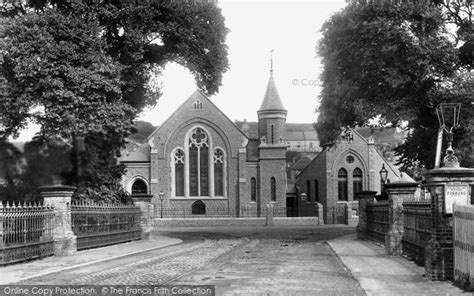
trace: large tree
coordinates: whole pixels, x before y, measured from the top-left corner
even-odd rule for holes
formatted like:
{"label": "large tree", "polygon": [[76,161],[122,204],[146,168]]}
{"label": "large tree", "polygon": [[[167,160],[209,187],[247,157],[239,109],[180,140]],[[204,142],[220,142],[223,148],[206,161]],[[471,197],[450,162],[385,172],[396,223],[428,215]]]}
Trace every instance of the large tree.
{"label": "large tree", "polygon": [[[316,126],[322,144],[331,144],[339,135],[342,128],[369,125],[375,121],[378,126],[405,126],[412,131],[404,146],[398,149],[404,168],[408,169],[420,163],[430,167],[434,164],[434,144],[438,124],[435,113],[435,107],[441,102],[456,100],[463,103],[464,109],[471,108],[469,95],[465,95],[467,81],[471,79],[468,62],[461,61],[459,49],[450,37],[446,28],[446,14],[442,7],[426,1],[419,1],[415,3],[395,4],[389,2],[366,4],[355,1],[340,12],[332,16],[322,28],[323,37],[319,45],[319,52],[323,59],[322,90],[320,112]],[[464,112],[464,127],[469,117]],[[465,128],[463,134],[469,131]]]}
{"label": "large tree", "polygon": [[150,78],[159,73],[166,63],[174,61],[186,66],[195,75],[198,86],[204,91],[211,94],[216,92],[221,83],[223,73],[228,67],[225,39],[227,31],[219,8],[211,4],[194,4],[187,1],[65,1],[32,1],[2,3],[0,25],[0,102],[4,108],[0,110],[0,116],[5,128],[0,136],[5,137],[16,134],[30,119],[41,125],[41,136],[53,140],[59,137],[74,146],[76,177],[68,182],[81,188],[79,192],[94,190],[98,192],[117,185],[123,168],[116,165],[116,159],[127,135],[133,130],[133,120],[144,107],[155,104],[161,93],[159,88],[150,84]]}

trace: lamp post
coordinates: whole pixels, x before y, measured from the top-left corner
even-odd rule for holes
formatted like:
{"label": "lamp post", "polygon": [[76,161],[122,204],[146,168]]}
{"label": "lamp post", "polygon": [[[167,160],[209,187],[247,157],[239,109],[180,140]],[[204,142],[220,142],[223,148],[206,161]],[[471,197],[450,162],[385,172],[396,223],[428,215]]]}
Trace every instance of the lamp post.
{"label": "lamp post", "polygon": [[388,179],[388,172],[384,165],[383,163],[380,171],[379,172],[380,177],[381,181],[381,195],[383,194],[384,190],[384,186],[386,183]]}
{"label": "lamp post", "polygon": [[160,203],[160,218],[163,218],[163,206],[164,192],[161,190],[158,195],[159,195]]}
{"label": "lamp post", "polygon": [[[461,106],[461,103],[442,103],[437,106],[436,111],[440,126],[440,130],[446,131],[446,136],[447,144],[446,155],[443,160],[444,166],[447,167],[458,167],[459,163],[457,158],[454,154],[454,151],[452,147],[453,137],[453,130],[459,127],[459,118]],[[439,166],[440,151],[437,151],[436,160],[435,166]],[[441,147],[440,143],[438,146]]]}

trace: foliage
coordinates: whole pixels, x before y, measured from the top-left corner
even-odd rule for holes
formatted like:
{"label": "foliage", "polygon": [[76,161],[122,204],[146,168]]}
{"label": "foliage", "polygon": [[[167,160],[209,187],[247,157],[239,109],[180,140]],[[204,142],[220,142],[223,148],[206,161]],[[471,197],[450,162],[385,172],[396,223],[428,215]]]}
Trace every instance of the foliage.
{"label": "foliage", "polygon": [[[322,144],[330,144],[341,134],[341,128],[373,125],[376,117],[375,126],[401,126],[406,124],[411,133],[403,147],[397,150],[402,154],[401,161],[406,169],[416,163],[431,165],[434,158],[433,133],[436,133],[438,124],[434,109],[440,102],[456,100],[463,102],[465,108],[470,107],[468,97],[458,97],[454,89],[467,80],[458,81],[464,64],[460,62],[458,50],[449,38],[445,26],[445,17],[442,8],[419,0],[420,2],[396,5],[392,4],[351,4],[328,20],[322,28],[323,37],[319,46],[319,54],[323,57],[324,70],[321,78],[323,86],[318,120],[315,126]],[[448,97],[447,93],[454,94]]]}
{"label": "foliage", "polygon": [[0,138],[0,200],[7,201],[16,200],[18,196],[24,196],[25,192],[24,192],[23,188],[19,187],[21,173],[24,168],[24,164],[22,161],[22,154],[20,150],[11,143],[10,143],[4,139]]}
{"label": "foliage", "polygon": [[154,126],[150,123],[146,121],[137,121],[134,127],[134,131],[129,135],[128,139],[133,141],[140,142],[144,142],[147,138],[156,128],[155,126]]}
{"label": "foliage", "polygon": [[227,31],[219,8],[210,4],[193,4],[188,1],[83,1],[32,0],[4,3],[0,4],[0,103],[4,107],[0,112],[0,117],[5,127],[0,136],[16,135],[31,120],[41,125],[41,134],[47,146],[59,138],[72,147],[70,151],[74,174],[61,174],[66,184],[79,186],[78,196],[86,192],[97,198],[115,191],[121,198],[125,195],[118,182],[125,169],[115,163],[125,139],[133,130],[133,120],[143,107],[155,104],[161,93],[160,87],[149,82],[150,78],[161,73],[162,67],[168,62],[177,62],[189,68],[201,89],[210,94],[217,91],[228,65],[225,41]]}

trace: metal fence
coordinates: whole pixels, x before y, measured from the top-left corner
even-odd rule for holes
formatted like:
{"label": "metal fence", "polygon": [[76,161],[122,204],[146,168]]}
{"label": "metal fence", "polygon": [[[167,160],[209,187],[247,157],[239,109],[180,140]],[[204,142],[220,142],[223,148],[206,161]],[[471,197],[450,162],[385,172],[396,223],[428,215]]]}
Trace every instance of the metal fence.
{"label": "metal fence", "polygon": [[139,207],[132,205],[99,203],[89,202],[73,202],[71,206],[72,229],[77,238],[77,248],[78,250],[110,245],[135,240],[141,239],[140,219],[142,214]]}
{"label": "metal fence", "polygon": [[428,201],[404,201],[403,206],[404,232],[403,237],[403,254],[412,259],[418,264],[423,266],[424,264],[425,252],[424,254],[425,247],[429,241],[432,223],[431,218],[431,202],[427,200]]}
{"label": "metal fence", "polygon": [[[171,207],[160,209],[159,207],[155,207],[154,217],[157,218],[228,218],[232,217],[236,218],[251,217],[265,217],[267,209],[265,206],[259,209],[255,206],[243,206],[238,213],[234,208],[226,206],[214,206],[207,206],[196,211],[191,207]],[[286,207],[275,206],[270,209],[272,209],[274,217],[287,217],[288,211]]]}
{"label": "metal fence", "polygon": [[53,208],[45,206],[41,204],[7,204],[3,205],[0,201],[0,265],[4,265],[53,255],[54,251],[53,242],[53,221],[54,215]]}
{"label": "metal fence", "polygon": [[367,214],[367,237],[373,240],[383,244],[385,243],[385,235],[388,231],[389,227],[389,210],[388,203],[386,201],[374,203],[372,202],[367,203],[366,216]]}
{"label": "metal fence", "polygon": [[460,206],[455,204],[454,207],[454,275],[455,283],[466,289],[474,290],[474,206],[471,205],[467,206]]}

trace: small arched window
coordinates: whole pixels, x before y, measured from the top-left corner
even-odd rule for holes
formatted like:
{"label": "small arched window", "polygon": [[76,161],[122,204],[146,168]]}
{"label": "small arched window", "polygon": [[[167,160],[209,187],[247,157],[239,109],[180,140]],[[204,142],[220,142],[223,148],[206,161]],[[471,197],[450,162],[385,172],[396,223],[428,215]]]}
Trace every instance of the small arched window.
{"label": "small arched window", "polygon": [[132,185],[131,191],[132,195],[135,194],[147,194],[148,192],[146,183],[141,179],[136,179]]}
{"label": "small arched window", "polygon": [[214,183],[215,195],[218,196],[224,196],[224,152],[220,149],[218,148],[214,150],[214,159],[213,157],[214,165]]}
{"label": "small arched window", "polygon": [[271,128],[271,144],[274,144],[274,126],[272,123]]}
{"label": "small arched window", "polygon": [[184,151],[178,148],[175,152],[174,156],[175,174],[175,184],[176,196],[184,196],[184,156]]}
{"label": "small arched window", "polygon": [[319,187],[318,180],[314,180],[314,184],[315,196],[315,201],[318,202],[319,200]]}
{"label": "small arched window", "polygon": [[196,200],[192,205],[192,212],[193,216],[194,214],[198,215],[202,215],[206,214],[206,208],[205,203],[200,200]]}
{"label": "small arched window", "polygon": [[307,180],[306,183],[306,189],[307,197],[307,201],[310,201],[311,199],[311,184],[310,180]]}
{"label": "small arched window", "polygon": [[251,180],[251,200],[252,202],[256,202],[256,178],[252,177]]}
{"label": "small arched window", "polygon": [[270,181],[271,197],[271,201],[276,201],[276,179],[273,177],[271,177]]}
{"label": "small arched window", "polygon": [[353,172],[353,197],[355,198],[357,193],[362,191],[363,189],[363,175],[361,169],[357,168],[355,168]]}
{"label": "small arched window", "polygon": [[348,199],[348,178],[347,171],[343,168],[341,168],[338,172],[338,200],[341,201],[347,201]]}

